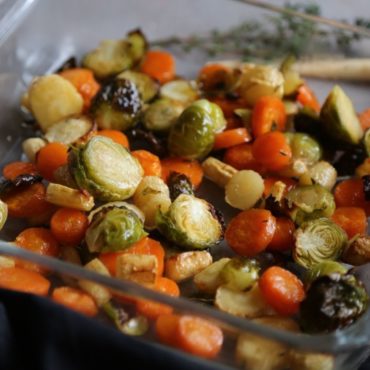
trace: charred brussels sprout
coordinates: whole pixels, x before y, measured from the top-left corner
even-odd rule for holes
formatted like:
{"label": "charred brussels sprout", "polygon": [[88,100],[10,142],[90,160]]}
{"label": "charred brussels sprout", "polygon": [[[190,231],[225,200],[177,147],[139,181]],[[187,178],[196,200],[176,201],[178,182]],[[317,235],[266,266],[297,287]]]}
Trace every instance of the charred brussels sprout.
{"label": "charred brussels sprout", "polygon": [[239,290],[244,290],[252,287],[259,277],[260,266],[257,260],[253,259],[239,258],[233,258],[224,266],[220,274],[221,279],[230,287]]}
{"label": "charred brussels sprout", "polygon": [[302,160],[305,164],[309,166],[314,164],[320,160],[322,155],[322,150],[319,143],[313,138],[307,134],[303,133],[285,133],[288,143],[291,147],[293,160]]}
{"label": "charred brussels sprout", "polygon": [[368,304],[368,296],[362,284],[352,275],[343,275],[335,273],[328,276],[324,276],[314,281],[307,293],[305,300],[301,303],[299,321],[302,328],[305,332],[314,333],[321,333],[330,332],[348,326],[360,317],[366,309]]}
{"label": "charred brussels sprout", "polygon": [[308,271],[306,280],[308,285],[309,285],[317,279],[323,276],[327,276],[333,273],[344,274],[347,272],[347,268],[342,264],[338,262],[327,260],[329,261],[324,261],[319,263],[315,265],[309,270]]}
{"label": "charred brussels sprout", "polygon": [[204,200],[195,197],[191,195],[180,194],[171,205],[169,209],[166,213],[158,212],[156,220],[157,227],[162,234],[170,241],[186,249],[205,249],[219,242],[223,236],[223,224],[212,205]]}
{"label": "charred brussels sprout", "polygon": [[125,79],[116,79],[103,85],[92,102],[91,112],[97,123],[99,128],[108,129],[125,130],[131,127],[137,122],[142,106],[140,95],[136,86],[133,82]]}
{"label": "charred brussels sprout", "polygon": [[307,268],[311,268],[322,261],[329,260],[335,260],[340,257],[347,243],[347,236],[343,229],[327,218],[321,218],[309,221],[302,224],[295,233],[295,245],[293,249],[293,259],[299,264]]}
{"label": "charred brussels sprout", "polygon": [[71,172],[79,188],[85,189],[98,199],[108,201],[123,200],[132,196],[141,180],[143,175],[143,171],[139,163],[123,146],[112,141],[111,139],[100,136],[96,136],[89,140],[85,146],[73,149],[70,153],[69,164]]}
{"label": "charred brussels sprout", "polygon": [[168,148],[171,154],[190,160],[204,158],[211,150],[213,146],[215,137],[214,125],[210,116],[207,111],[198,106],[191,106],[184,110],[175,124],[171,128],[168,139]]}
{"label": "charred brussels sprout", "polygon": [[171,200],[173,201],[181,194],[195,195],[194,194],[194,190],[191,182],[188,177],[184,174],[175,172],[171,172],[168,179],[168,185],[170,193]]}
{"label": "charred brussels sprout", "polygon": [[210,116],[213,123],[214,132],[219,132],[223,131],[226,127],[226,121],[222,110],[217,104],[209,102],[208,100],[204,99],[200,99],[193,103],[192,106],[200,107],[200,108],[205,110]]}
{"label": "charred brussels sprout", "polygon": [[90,252],[109,252],[122,250],[127,248],[132,244],[141,239],[147,235],[143,228],[143,222],[134,211],[126,207],[106,207],[94,215],[92,220],[86,232],[85,240]]}
{"label": "charred brussels sprout", "polygon": [[322,186],[317,184],[314,185],[300,186],[289,191],[286,197],[287,202],[290,209],[289,214],[293,221],[299,225],[305,221],[323,217],[329,217],[335,212],[335,202],[332,193]]}

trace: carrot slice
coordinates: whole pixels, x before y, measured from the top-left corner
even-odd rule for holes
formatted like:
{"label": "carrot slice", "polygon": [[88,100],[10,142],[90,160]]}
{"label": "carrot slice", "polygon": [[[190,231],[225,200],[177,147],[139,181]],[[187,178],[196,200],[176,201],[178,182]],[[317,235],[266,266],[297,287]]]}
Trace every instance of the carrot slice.
{"label": "carrot slice", "polygon": [[32,163],[28,162],[22,162],[18,161],[16,162],[12,162],[6,165],[3,169],[3,175],[6,179],[13,180],[19,176],[24,174],[37,175],[38,173],[36,166]]}
{"label": "carrot slice", "polygon": [[144,175],[147,176],[156,176],[161,177],[162,172],[161,163],[159,157],[158,157],[150,152],[145,150],[136,150],[131,152],[131,153],[140,163],[144,171]]}
{"label": "carrot slice", "polygon": [[353,238],[356,234],[365,234],[367,230],[368,223],[367,222],[367,217],[364,209],[357,207],[338,207],[335,211],[331,218],[334,222],[342,228],[347,234],[349,239]]}
{"label": "carrot slice", "polygon": [[300,302],[302,302],[305,297],[305,293],[303,283],[293,274],[287,270],[277,266],[272,266],[263,273],[259,280],[259,286],[263,296],[269,305],[270,304],[280,315],[293,315],[297,313],[299,309]]}
{"label": "carrot slice", "polygon": [[164,158],[161,162],[162,168],[162,178],[166,183],[171,172],[176,172],[184,174],[188,177],[195,188],[199,187],[202,181],[203,177],[203,170],[199,162],[195,161],[190,161],[180,158],[174,157]]}
{"label": "carrot slice", "polygon": [[46,179],[50,181],[54,181],[54,171],[61,166],[67,164],[68,156],[68,149],[66,145],[56,142],[52,142],[41,148],[37,155],[36,162],[37,168],[41,175]]}
{"label": "carrot slice", "polygon": [[225,118],[229,119],[230,118],[235,117],[234,112],[237,109],[244,108],[248,107],[247,106],[246,102],[242,99],[241,98],[237,99],[230,99],[218,97],[212,98],[212,96],[209,100],[216,104],[220,107],[224,114]]}
{"label": "carrot slice", "polygon": [[175,314],[166,314],[158,317],[155,324],[155,330],[156,334],[161,342],[170,346],[176,346],[176,339],[175,337],[178,324],[179,324],[180,316]]}
{"label": "carrot slice", "polygon": [[224,162],[239,170],[247,169],[256,171],[260,173],[264,172],[263,167],[255,159],[252,152],[252,143],[243,143],[226,149],[223,159]]}
{"label": "carrot slice", "polygon": [[349,179],[343,181],[336,186],[334,192],[335,201],[337,207],[359,207],[364,208],[366,205],[365,195],[364,192],[362,179],[357,179],[353,178]]}
{"label": "carrot slice", "polygon": [[56,302],[68,308],[85,315],[91,317],[96,316],[98,312],[98,309],[92,297],[86,293],[78,289],[73,288],[65,286],[54,289],[52,293],[52,299]]}
{"label": "carrot slice", "polygon": [[319,113],[320,111],[320,104],[316,96],[312,90],[311,90],[307,84],[302,84],[298,89],[298,93],[296,99],[302,106],[312,108],[315,112]]}
{"label": "carrot slice", "polygon": [[62,244],[67,245],[77,246],[81,242],[84,237],[89,223],[87,217],[84,212],[74,209],[62,208],[55,212],[51,219],[51,230],[56,239]]}
{"label": "carrot slice", "polygon": [[244,143],[251,141],[251,137],[246,128],[234,128],[236,129],[227,130],[220,133],[215,136],[215,139],[213,148],[214,150],[218,150],[228,148]]}
{"label": "carrot slice", "polygon": [[198,76],[198,80],[203,90],[211,90],[223,88],[227,82],[229,78],[228,77],[230,72],[230,68],[228,68],[220,64],[214,63],[210,64],[207,64],[203,66],[199,72]]}
{"label": "carrot slice", "polygon": [[120,144],[126,148],[129,149],[129,142],[127,136],[122,132],[118,130],[105,129],[103,130],[99,130],[97,133],[98,136],[102,136],[107,137],[111,139],[117,143]]}
{"label": "carrot slice", "polygon": [[49,290],[50,284],[49,280],[48,280],[40,274],[36,272],[32,271],[19,267],[12,267],[10,268],[4,268],[0,269],[0,287],[6,289],[43,296],[47,295]]}
{"label": "carrot slice", "polygon": [[286,251],[291,249],[294,245],[294,236],[295,226],[293,221],[287,218],[281,217],[276,217],[276,228],[275,232],[271,241],[267,247],[267,250],[278,251]]}
{"label": "carrot slice", "polygon": [[144,73],[157,80],[162,84],[171,80],[175,77],[175,69],[176,69],[174,57],[169,53],[164,51],[156,50],[152,50],[147,52],[141,65],[141,71]]}

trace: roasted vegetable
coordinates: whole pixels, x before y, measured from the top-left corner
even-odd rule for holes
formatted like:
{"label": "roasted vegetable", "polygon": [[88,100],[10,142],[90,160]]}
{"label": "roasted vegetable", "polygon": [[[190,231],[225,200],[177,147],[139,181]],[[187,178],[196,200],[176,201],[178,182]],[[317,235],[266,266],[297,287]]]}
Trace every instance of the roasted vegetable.
{"label": "roasted vegetable", "polygon": [[221,272],[226,264],[230,261],[230,258],[222,258],[217,261],[213,262],[210,266],[207,267],[202,271],[196,274],[194,278],[194,283],[199,290],[206,293],[213,294],[216,292],[217,288],[223,284],[223,280],[221,277]]}
{"label": "roasted vegetable", "polygon": [[280,67],[280,70],[283,75],[284,81],[284,95],[287,96],[292,95],[296,93],[298,89],[304,82],[300,77],[299,73],[296,68],[296,59],[294,55],[290,55],[284,59]]}
{"label": "roasted vegetable", "polygon": [[263,179],[260,174],[252,170],[243,170],[234,174],[231,178],[227,183],[225,187],[225,201],[231,206],[242,210],[246,210],[252,208],[262,197],[264,189],[264,184]]}
{"label": "roasted vegetable", "polygon": [[126,199],[133,195],[143,176],[143,171],[138,161],[121,145],[108,138],[100,136],[96,136],[89,140],[86,146],[75,148],[70,152],[69,163],[71,172],[78,186],[82,189],[86,189],[95,197],[101,200],[109,201]]}
{"label": "roasted vegetable", "polygon": [[191,105],[197,107],[198,107],[204,110],[210,115],[213,125],[213,129],[215,133],[222,132],[226,127],[226,122],[222,109],[216,104],[209,101],[205,99],[201,99],[196,101]]}
{"label": "roasted vegetable", "polygon": [[363,143],[367,156],[370,157],[370,129],[367,129],[363,137]]}
{"label": "roasted vegetable", "polygon": [[44,137],[48,142],[59,142],[64,144],[69,145],[74,143],[91,131],[93,127],[93,123],[89,118],[85,116],[79,117],[70,117],[58,122],[54,124],[49,128],[47,130]]}
{"label": "roasted vegetable", "polygon": [[295,232],[295,245],[293,249],[293,258],[298,264],[307,268],[311,268],[316,264],[328,260],[334,260],[340,257],[347,243],[347,236],[343,229],[327,218],[320,218],[308,221],[303,223]]}
{"label": "roasted vegetable", "polygon": [[82,61],[82,65],[92,70],[97,77],[102,78],[117,74],[126,69],[130,68],[140,62],[146,51],[147,47],[147,43],[145,38],[141,31],[137,30],[129,33],[127,38],[119,40],[104,40],[99,44],[98,48],[86,54]]}
{"label": "roasted vegetable", "polygon": [[74,86],[68,81],[61,76],[52,74],[40,77],[34,80],[31,85],[28,92],[28,99],[30,110],[39,124],[42,131],[46,131],[50,127],[57,122],[71,115],[77,114],[81,113],[83,106],[83,99]]}
{"label": "roasted vegetable", "polygon": [[366,235],[360,235],[353,240],[345,250],[342,257],[343,261],[352,265],[361,265],[370,262],[370,236]]}
{"label": "roasted vegetable", "polygon": [[160,209],[157,215],[157,228],[167,239],[181,247],[189,249],[204,249],[212,246],[218,243],[223,238],[223,226],[213,206],[204,200],[185,194],[180,194],[171,205],[165,214]]}
{"label": "roasted vegetable", "polygon": [[308,169],[308,174],[310,178],[314,184],[318,184],[331,191],[337,180],[337,171],[329,162],[325,161],[319,161]]}
{"label": "roasted vegetable", "polygon": [[262,295],[258,284],[254,284],[254,286],[249,290],[245,292],[236,290],[224,285],[220,286],[217,290],[215,298],[215,304],[217,308],[233,315],[251,319],[264,316],[275,315],[276,313],[270,305],[268,305]]}
{"label": "roasted vegetable", "polygon": [[136,71],[126,70],[117,76],[118,79],[123,79],[128,80],[134,83],[138,91],[143,102],[148,102],[152,100],[152,99],[156,97],[159,91],[159,83],[146,74]]}
{"label": "roasted vegetable", "polygon": [[212,257],[210,253],[206,251],[191,251],[189,252],[184,252],[173,255],[168,258],[165,263],[165,275],[169,278],[177,282],[180,282],[187,279],[192,277],[202,271],[210,265],[212,264]]}
{"label": "roasted vegetable", "polygon": [[363,136],[363,131],[351,101],[340,86],[335,86],[330,93],[322,107],[320,116],[325,130],[328,137],[343,143],[353,144],[358,145]]}
{"label": "roasted vegetable", "polygon": [[183,110],[183,106],[177,103],[165,98],[161,98],[150,104],[144,114],[143,119],[144,126],[149,130],[162,132],[166,132],[173,126]]}
{"label": "roasted vegetable", "polygon": [[87,245],[90,252],[108,252],[121,250],[127,248],[132,244],[147,235],[143,228],[143,223],[134,211],[126,207],[107,207],[95,214],[86,232],[85,239]]}
{"label": "roasted vegetable", "polygon": [[280,98],[283,96],[284,90],[284,79],[282,73],[275,67],[260,65],[248,64],[244,64],[241,69],[241,77],[240,77],[237,91],[246,102],[248,105],[253,106],[260,97],[269,95],[276,96]]}
{"label": "roasted vegetable", "polygon": [[8,209],[7,204],[0,200],[0,231],[3,228],[6,222],[8,214]]}
{"label": "roasted vegetable", "polygon": [[45,140],[42,139],[37,137],[32,137],[34,138],[29,138],[23,141],[22,145],[22,149],[26,156],[30,162],[35,162],[36,160],[36,156],[39,150],[45,146],[46,144]]}
{"label": "roasted vegetable", "polygon": [[303,132],[308,134],[317,139],[320,139],[320,142],[324,142],[323,126],[319,116],[314,110],[308,107],[304,107],[299,110],[297,114],[294,116],[293,120],[295,131],[299,132]]}
{"label": "roasted vegetable", "polygon": [[300,310],[299,321],[300,325],[305,332],[314,333],[319,333],[330,332],[348,326],[361,316],[366,310],[368,303],[368,296],[362,284],[352,275],[343,275],[335,273],[330,275],[322,277],[314,281],[307,292],[305,300],[301,303]]}
{"label": "roasted vegetable", "polygon": [[342,264],[338,262],[329,260],[325,260],[315,265],[307,271],[307,276],[306,281],[307,285],[308,285],[312,284],[315,280],[323,276],[327,276],[333,273],[345,274],[346,273],[348,269]]}
{"label": "roasted vegetable", "polygon": [[156,176],[145,176],[140,183],[135,192],[133,199],[134,204],[142,211],[145,216],[145,226],[147,229],[151,229],[155,228],[156,224],[156,215],[158,211],[165,213],[171,205],[171,201],[168,187],[167,186],[162,179]]}
{"label": "roasted vegetable", "polygon": [[126,130],[134,125],[138,120],[142,108],[142,104],[139,92],[135,84],[131,81],[127,79],[115,79],[103,85],[93,100],[90,110],[99,128],[106,129]]}
{"label": "roasted vegetable", "polygon": [[289,352],[290,366],[291,370],[335,370],[335,361],[333,355],[318,353],[312,353],[304,351],[300,351],[293,349]]}
{"label": "roasted vegetable", "polygon": [[287,193],[286,198],[290,209],[289,214],[293,221],[299,225],[305,221],[323,217],[329,217],[334,213],[335,207],[335,203],[333,195],[325,188],[320,185],[316,184],[315,185],[299,186],[294,188]]}
{"label": "roasted vegetable", "polygon": [[238,173],[238,170],[231,166],[213,157],[208,157],[202,164],[203,169],[206,177],[208,177],[211,181],[215,183],[223,189],[226,185],[235,174]]}
{"label": "roasted vegetable", "polygon": [[170,172],[170,174],[167,181],[170,193],[171,200],[173,201],[181,194],[183,194],[194,195],[194,191],[193,186],[191,182],[188,177],[184,174],[175,172]]}
{"label": "roasted vegetable", "polygon": [[197,99],[198,93],[195,88],[191,81],[183,80],[176,80],[165,83],[161,86],[160,93],[161,97],[170,99],[174,102],[178,102],[185,106],[190,104]]}
{"label": "roasted vegetable", "polygon": [[220,273],[220,277],[228,287],[233,288],[237,290],[245,290],[251,288],[257,281],[259,277],[260,266],[257,260],[253,259],[241,258],[236,257],[232,259],[225,265]]}

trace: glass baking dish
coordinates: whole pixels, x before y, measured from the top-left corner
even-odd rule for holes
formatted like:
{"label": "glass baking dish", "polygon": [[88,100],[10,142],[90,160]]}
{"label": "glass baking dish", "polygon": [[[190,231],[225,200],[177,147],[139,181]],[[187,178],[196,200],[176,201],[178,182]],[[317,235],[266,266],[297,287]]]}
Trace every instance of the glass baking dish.
{"label": "glass baking dish", "polygon": [[[0,3],[0,104],[2,111],[0,118],[1,135],[0,140],[0,168],[9,161],[21,158],[20,142],[31,133],[30,128],[22,126],[22,114],[19,108],[20,96],[33,77],[54,70],[72,55],[79,57],[105,38],[119,38],[129,30],[141,27],[150,40],[156,40],[175,35],[180,36],[205,33],[213,29],[227,29],[247,19],[263,19],[270,14],[266,11],[228,0],[160,0],[152,1],[142,0],[110,1],[81,0],[77,2],[72,0],[28,0],[6,1]],[[356,369],[366,358],[370,351],[370,311],[357,322],[347,329],[330,334],[314,336],[291,333],[255,323],[249,320],[239,318],[184,298],[172,298],[131,283],[106,277],[67,263],[31,253],[19,248],[13,248],[10,242],[22,226],[18,223],[10,222],[1,233],[0,253],[31,261],[52,271],[57,275],[74,280],[90,280],[105,286],[116,294],[120,292],[135,298],[145,298],[171,306],[176,312],[196,315],[215,322],[223,328],[226,339],[221,354],[213,361],[194,359],[193,364],[208,364],[211,369],[241,368],[235,359],[235,340],[241,333],[254,335],[262,339],[274,341],[281,346],[283,354],[290,350],[302,354],[325,354],[331,357],[326,369]],[[177,60],[178,74],[191,77],[209,57],[192,52],[183,54]],[[368,106],[368,87],[362,84],[341,83],[352,98],[359,112]],[[200,196],[210,200],[218,207],[223,203],[221,191],[206,180],[200,191]],[[333,81],[309,81],[321,101],[333,86]],[[146,341],[156,348],[162,348],[150,331],[137,342]],[[230,253],[222,244],[214,250],[217,256]],[[324,11],[330,8],[334,1],[325,1]],[[226,220],[234,214],[230,209],[225,209]],[[179,356],[187,359],[190,355],[179,352]],[[320,369],[311,363],[307,369]],[[268,360],[263,368],[269,370]],[[360,3],[357,12],[361,14]],[[176,350],[168,348],[168,353]]]}

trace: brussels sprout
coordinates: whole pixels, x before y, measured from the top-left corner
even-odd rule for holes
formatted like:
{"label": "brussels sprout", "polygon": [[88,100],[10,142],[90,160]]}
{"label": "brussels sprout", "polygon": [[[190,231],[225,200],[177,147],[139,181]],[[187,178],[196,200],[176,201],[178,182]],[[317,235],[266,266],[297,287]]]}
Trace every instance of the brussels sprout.
{"label": "brussels sprout", "polygon": [[133,82],[138,90],[140,95],[143,102],[147,102],[151,100],[158,94],[159,90],[159,83],[146,74],[136,71],[126,70],[117,76],[118,79],[124,79]]}
{"label": "brussels sprout", "polygon": [[284,133],[291,148],[292,152],[292,160],[300,160],[309,166],[314,164],[319,161],[322,155],[322,150],[319,143],[313,138],[307,134],[303,133]]}
{"label": "brussels sprout", "polygon": [[286,196],[287,203],[290,209],[289,214],[293,221],[299,225],[305,221],[321,217],[329,217],[335,212],[335,203],[333,194],[320,185],[316,184],[315,185],[299,186],[290,190]]}
{"label": "brussels sprout", "polygon": [[310,269],[309,269],[307,273],[307,277],[306,281],[309,286],[313,281],[323,276],[327,276],[333,273],[346,274],[348,269],[342,264],[338,262],[329,260],[327,260],[319,263],[315,265]]}
{"label": "brussels sprout", "polygon": [[313,182],[322,186],[328,190],[331,190],[334,186],[337,180],[337,171],[329,162],[325,161],[319,161],[308,169],[308,174]]}
{"label": "brussels sprout", "polygon": [[370,235],[361,235],[352,240],[350,244],[343,254],[342,258],[344,262],[357,266],[370,262]]}
{"label": "brussels sprout", "polygon": [[92,70],[97,77],[102,78],[117,74],[126,69],[130,68],[139,62],[145,54],[147,47],[147,43],[143,34],[138,30],[129,33],[127,38],[119,40],[105,40],[101,42],[98,48],[86,54],[82,61],[82,65]]}
{"label": "brussels sprout", "polygon": [[343,143],[354,144],[358,144],[362,138],[363,132],[358,118],[351,101],[342,89],[338,86],[334,86],[332,90],[323,105],[321,110],[320,117],[323,123],[324,128],[328,137]]}
{"label": "brussels sprout", "polygon": [[204,158],[212,149],[215,137],[214,124],[209,114],[205,110],[198,106],[192,105],[185,109],[182,113],[175,124],[171,128],[168,139],[168,148],[171,154],[190,160]]}
{"label": "brussels sprout", "polygon": [[223,225],[211,204],[203,200],[187,194],[180,194],[171,205],[167,213],[163,213],[159,210],[156,220],[158,230],[170,241],[173,242],[179,246],[188,249],[205,249],[219,242],[223,236]]}
{"label": "brussels sprout", "polygon": [[245,290],[251,288],[255,284],[259,277],[260,266],[257,260],[253,259],[241,258],[233,258],[224,266],[220,274],[221,279],[231,288],[238,290]]}
{"label": "brussels sprout", "polygon": [[116,79],[103,85],[93,100],[90,110],[97,123],[99,128],[106,129],[126,130],[134,125],[138,119],[141,111],[142,105],[139,92],[135,84],[129,80],[123,79]]}
{"label": "brussels sprout", "polygon": [[335,273],[330,275],[321,277],[313,282],[307,293],[305,300],[301,304],[299,318],[300,325],[304,331],[311,333],[321,333],[333,331],[337,329],[346,327],[358,319],[366,310],[368,303],[368,296],[362,284],[352,275],[343,275]]}
{"label": "brussels sprout", "polygon": [[166,98],[184,105],[190,104],[197,99],[198,93],[194,85],[194,81],[180,80],[176,80],[165,83],[161,86],[160,93],[161,97]]}
{"label": "brussels sprout", "polygon": [[87,245],[90,252],[109,252],[122,250],[127,248],[134,243],[147,235],[143,228],[143,223],[134,211],[126,207],[107,207],[95,214],[86,232],[85,239]]}
{"label": "brussels sprout", "polygon": [[191,182],[188,177],[184,174],[175,172],[171,172],[168,179],[168,185],[170,193],[171,200],[173,201],[181,194],[183,194],[194,195],[194,191],[193,186]]}
{"label": "brussels sprout", "polygon": [[272,96],[276,96],[282,98],[284,91],[284,79],[282,74],[276,67],[250,64],[244,64],[241,70],[242,75],[241,76],[239,82],[238,92],[248,105],[253,106],[260,97],[269,95]]}
{"label": "brussels sprout", "polygon": [[88,190],[97,199],[108,201],[123,200],[132,196],[141,180],[143,175],[143,171],[139,163],[123,146],[112,141],[111,139],[100,136],[96,136],[89,140],[85,146],[72,149],[69,159],[69,165],[74,178],[79,188]]}
{"label": "brussels sprout", "polygon": [[311,268],[316,264],[326,260],[334,260],[340,257],[347,243],[347,236],[343,229],[327,218],[318,218],[320,219],[311,220],[304,223],[295,231],[295,244],[293,248],[293,258],[298,264],[307,268]]}
{"label": "brussels sprout", "polygon": [[226,127],[226,121],[222,110],[217,104],[209,102],[208,100],[204,99],[200,99],[193,103],[192,106],[198,107],[205,110],[210,116],[213,124],[214,132],[219,133],[217,132],[222,132]]}
{"label": "brussels sprout", "polygon": [[8,208],[6,203],[0,200],[0,231],[3,228],[6,222],[8,215]]}
{"label": "brussels sprout", "polygon": [[144,126],[149,130],[156,131],[167,131],[173,126],[183,110],[183,106],[178,103],[165,98],[162,98],[150,104],[144,114],[143,119]]}
{"label": "brussels sprout", "polygon": [[304,82],[300,77],[295,65],[296,63],[296,59],[294,55],[290,55],[284,59],[280,67],[280,71],[282,72],[284,79],[284,95],[287,96],[291,95],[297,92],[298,89]]}

